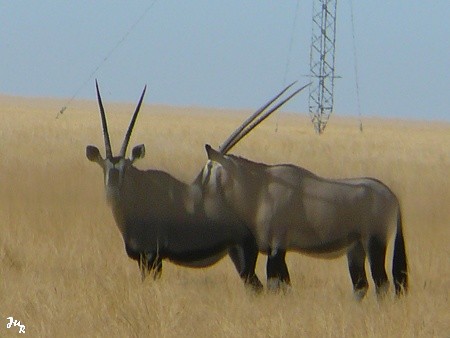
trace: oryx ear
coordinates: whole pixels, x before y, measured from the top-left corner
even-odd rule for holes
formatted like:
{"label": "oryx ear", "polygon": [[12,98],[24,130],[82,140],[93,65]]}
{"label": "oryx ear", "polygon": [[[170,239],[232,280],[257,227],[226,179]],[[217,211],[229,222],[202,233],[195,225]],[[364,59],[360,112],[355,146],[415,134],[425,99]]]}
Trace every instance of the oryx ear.
{"label": "oryx ear", "polygon": [[101,156],[98,148],[94,146],[90,145],[89,144],[86,148],[86,157],[91,161],[100,164],[102,163],[103,159]]}
{"label": "oryx ear", "polygon": [[208,144],[206,144],[205,147],[205,149],[207,153],[208,159],[213,161],[220,162],[220,159],[222,159],[222,154],[219,152],[215,150]]}
{"label": "oryx ear", "polygon": [[143,158],[145,155],[145,148],[144,144],[140,144],[142,145],[135,146],[132,150],[132,152],[131,161],[134,162],[135,160]]}

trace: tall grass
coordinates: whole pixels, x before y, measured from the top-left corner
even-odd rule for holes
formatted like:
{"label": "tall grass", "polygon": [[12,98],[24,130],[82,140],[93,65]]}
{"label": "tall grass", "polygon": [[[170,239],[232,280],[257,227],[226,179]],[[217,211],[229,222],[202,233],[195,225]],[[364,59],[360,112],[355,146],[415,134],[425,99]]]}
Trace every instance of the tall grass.
{"label": "tall grass", "polygon": [[[3,321],[0,337],[19,332],[17,328],[6,329],[7,317],[12,316],[26,325],[26,333],[35,336],[54,336],[257,337],[448,337],[450,333],[450,264],[450,211],[450,125],[427,122],[367,119],[363,133],[359,132],[357,120],[333,117],[325,133],[318,137],[305,117],[285,113],[278,116],[278,131],[274,118],[269,119],[234,149],[233,153],[268,163],[291,162],[327,177],[371,176],[381,179],[395,191],[401,200],[404,217],[404,231],[410,268],[411,291],[407,297],[399,300],[389,298],[378,303],[372,290],[361,304],[354,303],[345,258],[327,261],[289,253],[288,260],[293,286],[287,295],[264,294],[256,296],[246,292],[228,257],[211,268],[200,270],[182,268],[165,261],[162,280],[141,283],[137,265],[126,256],[121,237],[104,199],[102,171],[85,158],[85,146],[92,143],[104,149],[97,107],[94,102],[77,102],[59,119],[54,118],[62,102],[54,100],[23,99],[0,97],[0,314]],[[130,144],[145,143],[147,150],[146,158],[137,163],[137,167],[162,169],[187,182],[192,180],[205,162],[204,143],[218,146],[249,112],[155,106],[145,106],[137,122]],[[105,102],[114,152],[118,151],[134,106]],[[265,279],[265,257],[260,255],[257,272],[261,279]]]}

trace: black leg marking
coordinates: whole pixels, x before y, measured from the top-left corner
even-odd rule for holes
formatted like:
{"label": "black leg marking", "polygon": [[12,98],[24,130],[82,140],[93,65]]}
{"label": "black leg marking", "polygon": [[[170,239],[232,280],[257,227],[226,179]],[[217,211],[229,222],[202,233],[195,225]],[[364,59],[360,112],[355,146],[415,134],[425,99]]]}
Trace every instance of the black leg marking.
{"label": "black leg marking", "polygon": [[291,285],[289,272],[285,261],[286,251],[284,250],[279,250],[278,253],[277,258],[279,262],[279,272],[280,280],[284,283],[288,285]]}
{"label": "black leg marking", "polygon": [[243,243],[242,247],[236,247],[230,255],[241,277],[245,284],[249,286],[254,290],[258,292],[262,290],[263,286],[255,272],[257,258],[259,251],[255,240],[253,236],[249,236]]}
{"label": "black leg marking", "polygon": [[230,248],[229,247],[228,253],[236,269],[240,276],[243,273],[245,261],[244,260],[244,250],[242,246],[234,246]]}
{"label": "black leg marking", "polygon": [[267,274],[268,288],[273,290],[277,290],[284,286],[290,286],[290,277],[287,266],[285,260],[286,251],[278,249],[271,253],[268,257],[267,264]]}
{"label": "black leg marking", "polygon": [[362,300],[366,294],[368,287],[368,283],[365,270],[365,262],[366,254],[362,244],[359,240],[347,253],[347,257],[350,275],[352,280],[354,295],[357,300]]}
{"label": "black leg marking", "polygon": [[387,291],[389,284],[388,279],[385,268],[386,244],[385,242],[378,239],[378,238],[374,236],[370,238],[368,247],[369,251],[369,258],[372,275],[374,282],[375,282],[377,295],[382,296]]}
{"label": "black leg marking", "polygon": [[405,245],[402,228],[402,221],[400,212],[399,211],[397,222],[397,233],[395,239],[393,260],[392,271],[394,282],[396,294],[398,296],[402,295],[403,293],[407,293],[408,287],[407,257],[406,256]]}

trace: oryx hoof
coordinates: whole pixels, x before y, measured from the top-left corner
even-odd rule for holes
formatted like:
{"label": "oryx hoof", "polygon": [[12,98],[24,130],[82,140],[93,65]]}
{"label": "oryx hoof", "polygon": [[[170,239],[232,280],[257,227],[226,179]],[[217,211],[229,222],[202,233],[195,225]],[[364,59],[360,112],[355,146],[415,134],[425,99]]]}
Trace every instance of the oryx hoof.
{"label": "oryx hoof", "polygon": [[252,291],[253,293],[257,294],[261,294],[264,288],[263,285],[255,275],[255,278],[250,278],[250,279],[246,281],[245,285],[247,289]]}
{"label": "oryx hoof", "polygon": [[385,299],[389,292],[390,288],[390,286],[388,282],[387,282],[385,283],[384,283],[380,286],[376,288],[376,292],[377,298],[378,300],[382,300]]}
{"label": "oryx hoof", "polygon": [[357,302],[361,302],[365,296],[367,292],[368,288],[369,287],[362,287],[364,288],[356,289],[355,289],[353,294],[354,298]]}
{"label": "oryx hoof", "polygon": [[283,292],[283,294],[289,293],[291,291],[291,287],[290,283],[281,280],[277,278],[269,278],[267,281],[267,287],[268,291],[275,293]]}

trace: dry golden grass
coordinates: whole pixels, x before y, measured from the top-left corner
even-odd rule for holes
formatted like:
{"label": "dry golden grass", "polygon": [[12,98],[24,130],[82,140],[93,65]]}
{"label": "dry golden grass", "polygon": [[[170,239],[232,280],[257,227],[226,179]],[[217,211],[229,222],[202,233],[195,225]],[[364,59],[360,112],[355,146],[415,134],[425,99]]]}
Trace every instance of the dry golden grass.
{"label": "dry golden grass", "polygon": [[[25,324],[27,334],[44,337],[59,336],[240,337],[450,337],[450,244],[450,124],[369,119],[365,124],[364,134],[359,133],[356,120],[333,117],[325,134],[318,137],[305,117],[284,114],[269,120],[232,151],[255,160],[271,163],[291,162],[328,177],[373,176],[383,180],[398,194],[403,206],[405,236],[410,268],[410,293],[405,299],[377,302],[372,289],[362,304],[354,303],[345,258],[329,261],[314,259],[292,253],[287,255],[293,286],[288,295],[264,294],[256,297],[246,292],[228,257],[210,269],[196,270],[178,267],[166,261],[161,281],[141,283],[137,266],[125,254],[121,237],[104,199],[101,170],[85,158],[85,145],[95,144],[104,149],[96,102],[77,102],[59,119],[54,118],[63,102],[52,100],[24,99],[0,97],[0,231],[0,313],[2,320],[0,336],[8,336],[18,332],[18,328],[5,329],[6,317],[12,316]],[[160,168],[185,181],[192,180],[205,161],[204,142],[217,146],[248,112],[232,112],[195,108],[175,108],[147,105],[138,120],[130,145],[145,142],[148,156],[137,164],[141,168]],[[134,106],[106,103],[113,146],[117,152]],[[265,257],[260,256],[257,274],[265,280]]]}

